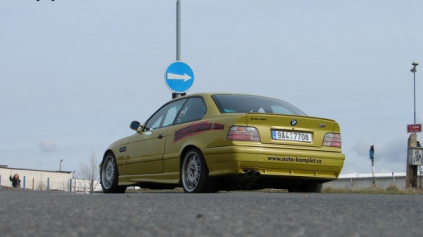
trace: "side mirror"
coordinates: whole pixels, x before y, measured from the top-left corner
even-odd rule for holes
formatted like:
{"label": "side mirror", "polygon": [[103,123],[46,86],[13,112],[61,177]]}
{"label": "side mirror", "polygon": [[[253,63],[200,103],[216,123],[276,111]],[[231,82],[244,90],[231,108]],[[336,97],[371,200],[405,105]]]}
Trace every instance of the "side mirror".
{"label": "side mirror", "polygon": [[140,132],[142,131],[143,127],[138,121],[133,121],[132,123],[131,121],[130,128],[135,131]]}

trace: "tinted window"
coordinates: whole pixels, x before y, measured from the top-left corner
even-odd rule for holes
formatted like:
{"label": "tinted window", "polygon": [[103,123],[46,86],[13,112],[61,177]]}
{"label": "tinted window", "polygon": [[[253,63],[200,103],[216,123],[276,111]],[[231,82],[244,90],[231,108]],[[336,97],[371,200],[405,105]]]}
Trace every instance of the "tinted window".
{"label": "tinted window", "polygon": [[199,120],[203,118],[206,112],[206,107],[204,102],[202,98],[190,98],[185,104],[182,109],[181,109],[175,122],[176,124],[188,122],[195,121]]}
{"label": "tinted window", "polygon": [[185,103],[186,99],[182,99],[184,100],[179,100],[168,104],[163,107],[156,112],[147,122],[145,128],[145,130],[150,130],[168,126],[173,124],[173,122],[178,112],[184,103]]}
{"label": "tinted window", "polygon": [[269,113],[280,114],[303,115],[307,115],[292,105],[286,102],[280,100],[269,98],[256,96],[244,95],[213,95],[212,97],[214,100],[221,113]]}

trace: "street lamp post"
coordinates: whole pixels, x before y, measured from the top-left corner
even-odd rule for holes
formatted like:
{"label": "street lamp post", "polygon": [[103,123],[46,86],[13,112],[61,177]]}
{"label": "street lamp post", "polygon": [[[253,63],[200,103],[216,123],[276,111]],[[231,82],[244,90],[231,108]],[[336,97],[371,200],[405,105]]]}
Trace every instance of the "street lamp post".
{"label": "street lamp post", "polygon": [[61,168],[63,159],[61,159],[59,169],[60,172],[61,170]]}
{"label": "street lamp post", "polygon": [[414,74],[414,124],[416,124],[416,79],[415,75],[417,70],[416,69],[416,68],[419,64],[416,62],[414,62],[412,63],[413,67],[410,71]]}
{"label": "street lamp post", "polygon": [[[409,164],[407,161],[406,176],[406,188],[412,187],[415,188],[417,187],[417,166],[415,165]],[[416,68],[419,64],[417,62],[413,62],[412,65],[413,66],[411,70],[410,70],[414,75],[414,124],[416,124],[416,72]],[[417,147],[417,133],[413,132],[410,136],[408,140],[408,149]]]}

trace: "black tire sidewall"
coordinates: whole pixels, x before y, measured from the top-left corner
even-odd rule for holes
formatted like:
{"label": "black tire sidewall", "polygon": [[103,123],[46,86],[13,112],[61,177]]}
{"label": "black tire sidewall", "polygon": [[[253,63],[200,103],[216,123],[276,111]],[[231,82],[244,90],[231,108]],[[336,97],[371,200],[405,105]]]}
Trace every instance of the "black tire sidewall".
{"label": "black tire sidewall", "polygon": [[312,181],[310,182],[305,182],[307,183],[303,185],[296,189],[293,190],[295,190],[294,192],[314,193],[320,193],[322,189],[323,184],[322,183],[314,182],[316,181]]}

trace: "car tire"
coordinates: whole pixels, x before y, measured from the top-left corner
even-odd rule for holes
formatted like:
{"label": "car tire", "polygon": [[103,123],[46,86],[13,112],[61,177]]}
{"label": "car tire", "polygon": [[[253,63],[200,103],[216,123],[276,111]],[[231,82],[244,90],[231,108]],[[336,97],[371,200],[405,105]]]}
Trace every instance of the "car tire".
{"label": "car tire", "polygon": [[194,148],[187,151],[184,155],[181,168],[181,178],[183,190],[187,193],[209,193],[214,191],[214,180],[211,179],[208,174],[208,170],[207,165],[203,156],[201,152],[197,149]]}
{"label": "car tire", "polygon": [[310,193],[320,193],[322,189],[323,184],[322,183],[312,182],[306,182],[306,183],[300,186],[296,189],[293,189],[297,192]]}
{"label": "car tire", "polygon": [[119,176],[115,157],[114,157],[113,153],[109,152],[104,156],[100,172],[101,184],[104,193],[123,193],[125,192],[127,187],[125,186],[118,186],[118,176]]}
{"label": "car tire", "polygon": [[297,186],[289,188],[288,191],[288,192],[292,193],[290,192],[296,193],[294,192],[309,193],[319,193],[323,190],[322,189],[323,184],[314,181],[312,182],[309,181]]}
{"label": "car tire", "polygon": [[314,193],[319,193],[323,190],[322,189],[323,184],[321,183],[313,183],[315,182],[308,184],[306,187],[305,192]]}

